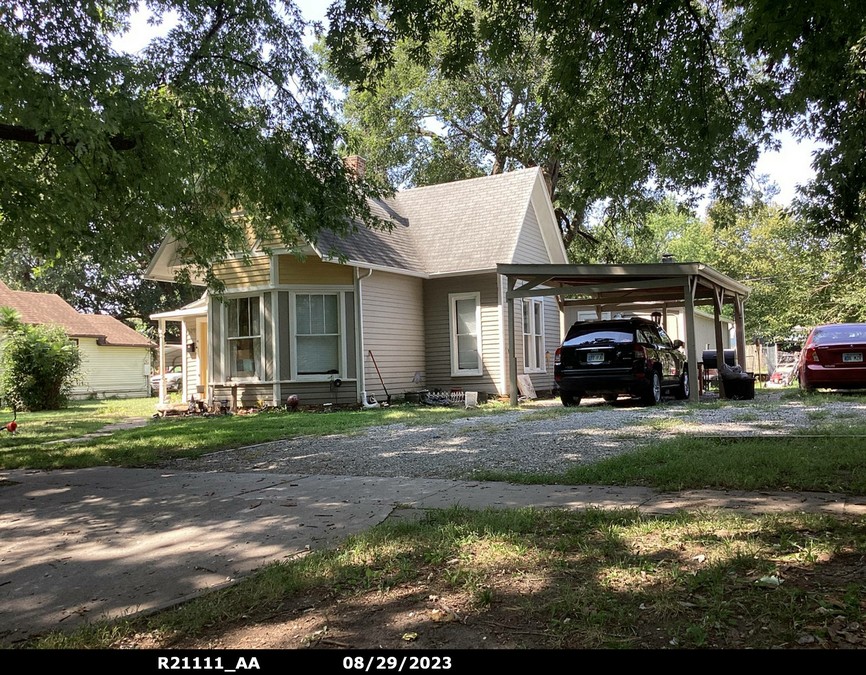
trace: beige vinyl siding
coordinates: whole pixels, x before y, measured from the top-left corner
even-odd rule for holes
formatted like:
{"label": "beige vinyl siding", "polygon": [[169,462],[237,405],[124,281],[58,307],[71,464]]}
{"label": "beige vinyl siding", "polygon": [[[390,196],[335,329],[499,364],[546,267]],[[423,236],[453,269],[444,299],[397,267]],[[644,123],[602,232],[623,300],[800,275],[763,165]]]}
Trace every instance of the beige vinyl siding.
{"label": "beige vinyl siding", "polygon": [[246,261],[239,259],[227,260],[214,265],[214,273],[229,289],[270,286],[270,256],[256,256]]}
{"label": "beige vinyl siding", "polygon": [[[528,373],[537,393],[551,390],[553,379],[553,358],[555,351],[561,344],[561,314],[555,296],[543,297],[544,311],[545,373]],[[552,262],[544,243],[534,206],[530,203],[519,235],[512,263],[517,264],[547,264]],[[524,374],[523,325],[523,304],[518,300],[515,318],[515,337],[518,375]],[[505,301],[506,281],[503,277],[501,285],[502,301],[504,305],[503,316],[503,331],[502,336],[506,361],[505,365],[506,377],[509,362],[508,353],[508,318],[510,302]]]}
{"label": "beige vinyl siding", "polygon": [[149,376],[151,360],[150,349],[139,347],[100,346],[95,338],[78,338],[79,346],[82,358],[82,373],[85,383],[73,389],[73,398],[83,398],[94,396],[100,398],[111,397],[128,398],[145,397],[149,395]]}
{"label": "beige vinyl siding", "polygon": [[[501,377],[499,307],[497,289],[497,278],[495,274],[482,274],[423,280],[427,359],[426,378],[427,388],[448,390],[457,386],[466,391],[482,391],[490,393],[501,393],[500,388]],[[482,375],[452,377],[451,372],[451,339],[449,323],[449,294],[479,292],[481,303],[481,341]]]}
{"label": "beige vinyl siding", "polygon": [[354,281],[354,268],[349,266],[336,263],[324,262],[312,256],[302,260],[293,255],[278,255],[278,282],[282,285],[352,285]]}
{"label": "beige vinyl siding", "polygon": [[424,282],[418,278],[384,272],[374,271],[371,276],[361,281],[366,391],[383,401],[384,392],[369,352],[373,353],[389,393],[395,395],[418,389],[421,385],[412,382],[416,372],[420,372],[422,386],[425,380]]}
{"label": "beige vinyl siding", "polygon": [[201,394],[197,393],[197,387],[199,383],[199,344],[197,338],[197,329],[195,316],[183,319],[186,326],[187,334],[187,345],[191,344],[195,345],[195,354],[186,353],[186,369],[185,371],[187,396],[191,395],[206,396],[206,392]]}
{"label": "beige vinyl siding", "polygon": [[512,262],[516,264],[545,264],[551,262],[542,237],[534,206],[530,203],[518,238]]}

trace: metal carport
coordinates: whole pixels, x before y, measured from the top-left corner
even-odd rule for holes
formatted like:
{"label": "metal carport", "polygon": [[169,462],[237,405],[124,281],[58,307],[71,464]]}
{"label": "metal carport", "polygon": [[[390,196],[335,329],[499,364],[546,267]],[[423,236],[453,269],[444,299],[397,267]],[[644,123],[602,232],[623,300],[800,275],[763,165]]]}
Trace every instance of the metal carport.
{"label": "metal carport", "polygon": [[744,303],[750,292],[746,286],[700,262],[672,263],[611,265],[599,264],[498,264],[496,272],[506,278],[506,300],[510,301],[509,307],[508,338],[509,390],[512,405],[517,405],[518,397],[515,331],[516,303],[525,297],[556,296],[561,310],[568,305],[595,308],[597,315],[609,310],[660,307],[666,321],[666,309],[674,307],[685,307],[686,342],[690,387],[690,401],[698,401],[697,351],[695,341],[694,309],[696,305],[712,304],[714,309],[716,346],[718,355],[723,353],[722,326],[720,320],[722,307],[726,304],[733,305],[736,330],[736,358],[738,364],[745,365]]}

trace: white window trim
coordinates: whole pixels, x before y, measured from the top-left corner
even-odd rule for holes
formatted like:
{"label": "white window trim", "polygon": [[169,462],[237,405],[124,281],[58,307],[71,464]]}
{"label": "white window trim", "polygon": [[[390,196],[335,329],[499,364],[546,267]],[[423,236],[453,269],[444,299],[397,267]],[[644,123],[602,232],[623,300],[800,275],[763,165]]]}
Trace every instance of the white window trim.
{"label": "white window trim", "polygon": [[[483,374],[482,341],[481,307],[480,292],[467,292],[465,293],[452,293],[448,295],[449,313],[449,331],[451,358],[451,377],[458,377],[479,376]],[[459,369],[458,344],[455,321],[456,301],[465,299],[474,299],[476,304],[476,334],[478,358],[478,369]]]}
{"label": "white window trim", "polygon": [[[222,313],[222,327],[225,338],[225,362],[226,368],[224,372],[226,381],[232,383],[259,383],[264,380],[265,368],[265,351],[264,336],[262,331],[264,319],[263,293],[246,293],[233,296],[227,301],[232,302],[246,298],[257,298],[259,303],[259,336],[228,337],[228,319],[229,313],[227,304],[223,304]],[[259,370],[260,376],[252,377],[232,377],[231,372],[232,367],[231,352],[231,341],[251,338],[260,340]]]}
{"label": "white window trim", "polygon": [[[527,298],[523,299],[528,302],[530,309],[529,317],[531,333],[522,332],[523,338],[523,343],[521,346],[523,350],[525,359],[526,347],[525,349],[526,336],[531,336],[533,339],[532,349],[530,353],[532,362],[536,360],[535,338],[541,336],[543,350],[546,352],[545,317],[545,308],[544,297],[539,298]],[[540,367],[538,364],[528,364],[524,362],[523,367],[524,373],[531,374],[542,374],[547,372],[546,363],[546,359],[542,358],[543,363]],[[534,305],[540,305],[541,327],[540,333],[536,333]],[[525,321],[521,320],[521,331],[525,330]],[[525,313],[526,301],[520,305],[522,310]]]}
{"label": "white window trim", "polygon": [[[329,382],[333,379],[338,379],[349,381],[344,375],[347,362],[345,302],[345,291],[335,290],[328,288],[317,287],[289,293],[289,300],[291,371],[291,382]],[[299,375],[297,371],[298,362],[297,333],[297,319],[296,295],[335,295],[338,299],[338,334],[339,338],[338,365],[338,374],[331,374]]]}

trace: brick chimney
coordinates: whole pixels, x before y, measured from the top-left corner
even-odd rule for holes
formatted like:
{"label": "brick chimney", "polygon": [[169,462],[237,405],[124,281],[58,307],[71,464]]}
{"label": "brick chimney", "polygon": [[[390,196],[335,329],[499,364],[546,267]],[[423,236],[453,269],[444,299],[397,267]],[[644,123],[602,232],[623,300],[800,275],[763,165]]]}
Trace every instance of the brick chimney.
{"label": "brick chimney", "polygon": [[366,164],[366,160],[362,157],[358,155],[351,155],[343,158],[344,165],[360,182],[364,179]]}

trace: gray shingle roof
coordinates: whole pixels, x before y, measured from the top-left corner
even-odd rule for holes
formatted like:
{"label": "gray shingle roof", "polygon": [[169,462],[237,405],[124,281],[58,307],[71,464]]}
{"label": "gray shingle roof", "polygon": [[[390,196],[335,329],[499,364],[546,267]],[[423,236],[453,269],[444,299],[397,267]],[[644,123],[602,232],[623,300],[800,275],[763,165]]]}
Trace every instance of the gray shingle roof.
{"label": "gray shingle roof", "polygon": [[373,214],[392,225],[390,231],[382,230],[374,230],[361,226],[351,235],[340,237],[329,231],[321,232],[316,246],[324,256],[332,252],[341,252],[351,260],[417,272],[425,272],[423,262],[418,253],[408,220],[399,214],[394,199],[388,200],[371,200],[369,203]]}
{"label": "gray shingle roof", "polygon": [[399,192],[392,199],[370,202],[373,213],[393,224],[390,231],[359,227],[355,234],[340,238],[332,233],[321,233],[317,248],[324,254],[333,251],[341,252],[352,261],[431,274],[493,268],[498,263],[510,262],[539,169],[531,168],[502,174],[411,189]]}

